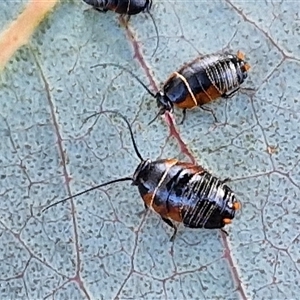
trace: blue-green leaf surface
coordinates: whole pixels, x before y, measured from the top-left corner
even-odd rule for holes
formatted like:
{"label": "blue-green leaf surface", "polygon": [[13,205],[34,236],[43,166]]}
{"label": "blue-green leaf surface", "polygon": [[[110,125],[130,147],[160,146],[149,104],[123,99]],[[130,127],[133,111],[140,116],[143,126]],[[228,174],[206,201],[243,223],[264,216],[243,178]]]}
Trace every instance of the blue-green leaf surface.
{"label": "blue-green leaf surface", "polygon": [[[126,29],[116,13],[99,14],[80,1],[60,3],[40,25],[27,45],[19,49],[1,74],[0,93],[0,200],[0,299],[253,299],[297,299],[300,294],[299,211],[300,133],[299,94],[300,90],[299,3],[288,1],[153,1],[152,13],[158,27],[160,38],[158,51],[151,57],[156,45],[155,29],[147,13],[132,17]],[[229,237],[217,230],[194,230],[181,227],[174,243],[169,242],[171,231],[153,211],[141,216],[143,203],[136,188],[127,183],[120,183],[96,190],[41,213],[45,205],[109,180],[132,175],[138,163],[124,122],[110,115],[102,115],[83,124],[84,119],[94,112],[105,109],[117,110],[126,115],[132,125],[141,154],[152,159],[173,157],[188,161],[192,158],[220,178],[231,178],[230,185],[243,205],[242,209],[228,229]],[[181,138],[190,152],[189,157],[175,137],[169,134],[168,124],[161,118],[151,125],[147,125],[157,111],[156,103],[133,78],[125,72],[111,67],[90,69],[94,64],[108,62],[118,63],[131,69],[154,91],[181,65],[197,56],[226,50],[243,51],[252,67],[241,92],[231,99],[222,99],[208,105],[219,119],[217,124],[210,114],[200,109],[189,110],[185,124],[177,126]],[[24,2],[4,2],[0,4],[1,26],[5,26],[23,10]],[[178,124],[182,113],[176,109],[174,116]]]}

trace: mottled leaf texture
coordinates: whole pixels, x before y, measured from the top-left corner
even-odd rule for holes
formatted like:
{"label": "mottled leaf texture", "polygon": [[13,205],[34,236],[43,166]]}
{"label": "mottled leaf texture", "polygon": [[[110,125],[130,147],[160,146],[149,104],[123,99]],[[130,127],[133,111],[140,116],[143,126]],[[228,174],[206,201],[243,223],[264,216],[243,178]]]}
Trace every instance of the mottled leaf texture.
{"label": "mottled leaf texture", "polygon": [[[153,1],[152,13],[159,31],[159,48],[152,58],[157,39],[151,18],[145,13],[131,17],[127,28],[124,20],[112,12],[100,13],[89,8],[83,1],[59,1],[32,30],[32,35],[20,46],[3,67],[0,77],[0,285],[0,299],[297,299],[300,294],[299,214],[300,182],[300,98],[299,3],[295,1]],[[169,240],[173,231],[152,212],[139,215],[144,206],[136,188],[125,182],[99,189],[42,212],[46,205],[95,185],[124,176],[132,176],[138,161],[132,147],[128,131],[123,121],[109,114],[83,122],[91,113],[105,109],[118,110],[130,120],[142,157],[154,159],[172,157],[187,161],[195,160],[221,179],[230,178],[229,184],[242,204],[242,208],[228,229],[229,237],[218,230],[196,230],[181,227],[173,244]],[[242,90],[234,98],[217,100],[209,105],[219,119],[217,124],[210,113],[198,108],[188,112],[184,125],[173,125],[164,117],[147,126],[157,112],[156,102],[130,74],[113,67],[89,68],[98,63],[113,62],[128,67],[155,93],[172,71],[201,54],[242,50],[252,67]],[[25,9],[27,2],[7,0],[0,3],[0,21],[2,30],[9,27]],[[177,124],[181,119],[181,111],[177,108],[173,116]]]}

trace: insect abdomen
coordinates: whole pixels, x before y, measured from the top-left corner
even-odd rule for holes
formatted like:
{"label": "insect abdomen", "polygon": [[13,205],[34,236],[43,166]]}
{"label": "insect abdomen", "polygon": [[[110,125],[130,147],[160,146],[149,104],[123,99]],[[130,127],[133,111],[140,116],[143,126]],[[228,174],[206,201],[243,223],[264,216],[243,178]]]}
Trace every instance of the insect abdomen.
{"label": "insect abdomen", "polygon": [[231,190],[218,179],[207,172],[200,175],[198,174],[193,175],[189,182],[185,192],[183,195],[183,205],[181,210],[182,220],[185,226],[193,228],[221,228],[226,224],[222,223],[224,219],[233,219],[235,214],[233,204],[236,200],[234,195]]}
{"label": "insect abdomen", "polygon": [[232,191],[217,178],[210,174],[201,167],[186,163],[181,163],[176,160],[162,160],[149,163],[148,168],[139,179],[138,187],[141,195],[146,205],[153,208],[159,214],[164,218],[171,219],[175,221],[182,222],[185,226],[195,228],[222,228],[226,224],[230,223],[230,220],[234,218],[235,212],[239,207],[238,203]]}

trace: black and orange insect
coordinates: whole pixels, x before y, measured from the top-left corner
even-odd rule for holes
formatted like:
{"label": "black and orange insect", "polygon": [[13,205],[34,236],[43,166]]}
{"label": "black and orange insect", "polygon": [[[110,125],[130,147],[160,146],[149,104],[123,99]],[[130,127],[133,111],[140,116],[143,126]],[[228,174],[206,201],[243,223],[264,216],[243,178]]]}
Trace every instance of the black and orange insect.
{"label": "black and orange insect", "polygon": [[152,0],[82,0],[87,4],[92,6],[95,10],[97,10],[101,12],[113,11],[119,14],[129,15],[133,15],[137,14],[141,12],[148,11],[151,9],[152,4]]}
{"label": "black and orange insect", "polygon": [[250,66],[245,60],[245,55],[239,50],[236,55],[232,54],[212,54],[198,57],[191,62],[186,64],[177,71],[172,73],[164,84],[160,91],[155,94],[151,92],[139,78],[129,70],[122,66],[112,63],[97,64],[91,68],[109,65],[118,67],[130,73],[146,90],[150,95],[156,99],[159,111],[153,121],[160,115],[168,111],[172,111],[174,106],[183,109],[183,118],[181,123],[183,123],[186,114],[186,110],[199,106],[204,110],[210,111],[213,115],[216,122],[217,121],[213,111],[209,108],[202,106],[212,101],[221,97],[226,98],[230,98],[239,90],[241,85],[247,77]]}
{"label": "black and orange insect", "polygon": [[163,159],[152,161],[148,159],[144,160],[138,150],[131,127],[127,119],[119,113],[114,111],[104,111],[90,116],[86,120],[102,113],[112,113],[117,115],[125,121],[129,129],[134,149],[136,154],[141,161],[134,173],[132,177],[125,177],[110,181],[91,188],[47,206],[44,211],[51,207],[88,192],[113,183],[124,181],[131,181],[133,185],[137,186],[140,194],[144,202],[145,208],[151,208],[161,216],[162,220],[175,230],[170,240],[174,240],[177,230],[176,222],[182,223],[187,227],[193,228],[222,229],[225,225],[230,224],[235,216],[236,211],[240,209],[240,205],[231,189],[223,181],[212,175],[201,166],[179,161],[175,159]]}

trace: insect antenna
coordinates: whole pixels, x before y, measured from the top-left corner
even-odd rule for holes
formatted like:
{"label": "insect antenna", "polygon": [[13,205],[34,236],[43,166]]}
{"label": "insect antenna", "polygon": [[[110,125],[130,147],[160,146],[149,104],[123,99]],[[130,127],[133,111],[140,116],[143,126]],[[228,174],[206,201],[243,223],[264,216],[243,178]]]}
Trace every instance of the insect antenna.
{"label": "insect antenna", "polygon": [[[42,210],[42,212],[44,212],[50,208],[64,202],[84,194],[96,189],[115,183],[125,181],[133,181],[133,178],[129,177],[123,177],[125,178],[121,178],[104,183],[93,187],[66,198],[58,201],[52,204],[51,204]],[[116,111],[106,110],[99,112],[95,113],[88,117],[84,120],[84,123],[89,119],[95,116],[97,116],[103,113],[111,113],[117,115],[124,120],[128,127],[130,134],[133,146],[136,154],[141,161],[144,161],[137,147],[132,130],[130,123],[128,121],[125,116],[118,112]]]}
{"label": "insect antenna", "polygon": [[111,113],[117,115],[124,120],[127,125],[127,126],[129,130],[133,146],[136,154],[141,161],[145,161],[144,160],[141,155],[139,151],[135,140],[134,137],[131,126],[127,118],[117,111],[109,110],[104,110],[100,112],[97,112],[91,115],[84,120],[83,123],[85,123],[91,118],[99,115],[105,113]]}
{"label": "insect antenna", "polygon": [[159,116],[163,114],[164,114],[165,110],[164,108],[161,108],[155,116],[148,124],[148,126],[152,124],[152,122],[153,124],[155,120],[156,121]]}
{"label": "insect antenna", "polygon": [[131,71],[123,66],[119,65],[120,64],[110,63],[101,63],[90,67],[91,69],[102,66],[103,67],[109,66],[113,66],[121,69],[127,72],[135,78],[144,88],[152,97],[156,98],[156,95],[150,91],[148,87]]}
{"label": "insect antenna", "polygon": [[43,209],[42,212],[44,212],[50,208],[57,205],[58,204],[62,203],[79,196],[89,192],[91,191],[99,188],[108,185],[118,182],[127,181],[132,181],[133,179],[129,177],[123,177],[125,178],[121,178],[104,183],[93,187],[89,189],[83,191],[71,196],[67,197],[68,198],[63,199],[51,204]]}

